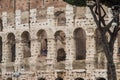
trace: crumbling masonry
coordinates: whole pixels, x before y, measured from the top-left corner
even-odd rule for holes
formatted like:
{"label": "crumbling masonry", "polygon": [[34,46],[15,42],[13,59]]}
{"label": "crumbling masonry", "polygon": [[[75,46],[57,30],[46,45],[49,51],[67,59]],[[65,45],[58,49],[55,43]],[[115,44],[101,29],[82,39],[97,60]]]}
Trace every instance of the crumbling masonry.
{"label": "crumbling masonry", "polygon": [[[106,61],[102,47],[101,48],[102,44],[101,40],[100,35],[96,27],[96,25],[90,11],[88,7],[77,7],[67,4],[61,0],[15,0],[17,2],[13,2],[14,0],[9,0],[7,3],[7,0],[1,0],[0,8],[1,18],[0,23],[1,21],[0,28],[0,64],[0,80],[40,80],[42,78],[46,80],[54,80],[60,77],[64,79],[65,80],[77,80],[81,78],[81,79],[86,80],[98,80],[98,78],[103,78],[107,80]],[[114,59],[116,66],[117,70],[117,74],[118,80],[120,80],[120,61],[119,50],[120,44],[119,40],[119,36],[118,34],[118,38],[115,43],[114,48]],[[112,17],[111,12],[110,14],[110,9],[106,8],[105,8],[107,12],[106,21],[109,21]],[[19,72],[19,76],[15,76],[17,72],[18,74]]]}

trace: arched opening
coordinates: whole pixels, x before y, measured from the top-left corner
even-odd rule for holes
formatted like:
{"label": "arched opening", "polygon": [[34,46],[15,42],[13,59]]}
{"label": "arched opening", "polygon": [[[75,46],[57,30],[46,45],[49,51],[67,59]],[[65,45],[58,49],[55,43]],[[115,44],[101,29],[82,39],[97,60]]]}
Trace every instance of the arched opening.
{"label": "arched opening", "polygon": [[77,78],[74,80],[85,80],[82,78]]}
{"label": "arched opening", "polygon": [[0,37],[0,64],[2,61],[2,37]]}
{"label": "arched opening", "polygon": [[95,35],[95,40],[96,52],[95,57],[96,65],[95,63],[96,67],[96,68],[101,69],[105,68],[105,56],[104,52],[103,45],[101,37],[101,35],[98,29],[96,29],[95,33],[96,37]]}
{"label": "arched opening", "polygon": [[55,15],[57,21],[57,25],[60,26],[62,26],[66,24],[65,12],[63,11],[56,11],[54,15]]}
{"label": "arched opening", "polygon": [[38,78],[38,80],[47,80],[44,78]]}
{"label": "arched opening", "polygon": [[97,78],[97,80],[107,80],[104,78]]}
{"label": "arched opening", "polygon": [[63,80],[63,78],[59,77],[54,80]]}
{"label": "arched opening", "polygon": [[12,80],[12,78],[7,78],[7,80]]}
{"label": "arched opening", "polygon": [[38,40],[39,44],[39,52],[41,57],[46,57],[48,52],[47,47],[47,34],[45,30],[39,30],[37,33]]}
{"label": "arched opening", "polygon": [[31,54],[30,50],[31,46],[30,36],[29,32],[25,31],[24,31],[21,36],[23,45],[23,56],[24,58],[31,57]]}
{"label": "arched opening", "polygon": [[8,43],[7,42],[8,46],[9,57],[12,63],[13,62],[15,61],[16,53],[15,55],[16,50],[15,37],[16,36],[12,33],[9,33],[7,37]]}
{"label": "arched opening", "polygon": [[65,41],[65,33],[62,31],[57,31],[54,36],[55,36],[56,44],[57,58],[58,63],[60,61],[64,61],[66,58],[65,45],[66,44]]}
{"label": "arched opening", "polygon": [[76,29],[74,32],[74,36],[76,49],[76,60],[84,60],[86,57],[86,34],[84,30],[80,28]]}

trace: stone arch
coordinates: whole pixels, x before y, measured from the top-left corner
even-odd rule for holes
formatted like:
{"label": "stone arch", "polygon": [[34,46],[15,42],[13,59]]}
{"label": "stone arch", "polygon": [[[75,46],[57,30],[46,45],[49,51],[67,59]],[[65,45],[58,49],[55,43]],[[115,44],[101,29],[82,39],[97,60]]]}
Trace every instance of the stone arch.
{"label": "stone arch", "polygon": [[10,77],[5,80],[12,80],[12,78]]}
{"label": "stone arch", "polygon": [[7,36],[7,41],[8,51],[9,53],[8,54],[11,62],[14,62],[15,61],[16,53],[16,48],[15,35],[13,33],[9,33]]}
{"label": "stone arch", "polygon": [[58,77],[54,80],[65,80],[63,78],[59,77]]}
{"label": "stone arch", "polygon": [[64,11],[56,11],[54,14],[57,21],[57,24],[58,26],[62,26],[66,24],[66,20],[65,13]]}
{"label": "stone arch", "polygon": [[76,54],[76,60],[84,60],[86,57],[86,35],[85,31],[81,28],[78,28],[74,30],[74,38],[75,42]]}
{"label": "stone arch", "polygon": [[76,78],[75,80],[83,80],[85,79],[78,77],[80,78]]}
{"label": "stone arch", "polygon": [[96,67],[96,68],[100,68],[101,69],[105,68],[105,56],[104,52],[103,45],[101,37],[101,35],[98,29],[96,29],[95,34],[95,42],[96,52],[95,57],[95,61],[96,65],[95,63]]}
{"label": "stone arch", "polygon": [[2,61],[2,37],[0,35],[0,64]]}
{"label": "stone arch", "polygon": [[31,40],[29,39],[31,39],[30,35],[28,31],[24,31],[21,35],[22,40],[21,38],[23,46],[23,56],[24,58],[31,57],[31,50],[30,52],[31,48]]}
{"label": "stone arch", "polygon": [[36,80],[47,80],[44,78],[39,78]]}
{"label": "stone arch", "polygon": [[40,56],[47,56],[48,51],[47,48],[47,40],[48,42],[47,38],[47,34],[45,30],[43,29],[42,29],[37,32],[37,36],[39,44],[39,50]]}
{"label": "stone arch", "polygon": [[95,80],[107,80],[104,78],[100,77]]}
{"label": "stone arch", "polygon": [[60,30],[56,32],[54,36],[55,36],[56,45],[57,57],[57,61],[59,62],[60,61],[64,61],[66,57],[65,46],[66,42],[65,44],[65,33],[61,30]]}

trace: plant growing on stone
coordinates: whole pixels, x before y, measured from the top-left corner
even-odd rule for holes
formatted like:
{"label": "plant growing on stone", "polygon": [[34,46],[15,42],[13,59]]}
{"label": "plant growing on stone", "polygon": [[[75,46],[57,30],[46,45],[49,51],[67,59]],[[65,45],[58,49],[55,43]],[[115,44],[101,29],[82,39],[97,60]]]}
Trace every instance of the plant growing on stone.
{"label": "plant growing on stone", "polygon": [[[116,70],[115,65],[113,58],[114,52],[113,53],[114,49],[114,44],[117,37],[118,32],[120,29],[119,24],[120,24],[119,20],[120,6],[120,0],[63,0],[64,1],[75,6],[88,6],[90,8],[92,14],[97,27],[101,35],[102,43],[103,43],[103,47],[107,61],[107,72],[108,80],[117,80],[116,74]],[[110,22],[108,22],[106,23],[105,19],[106,15],[107,15],[105,10],[103,6],[104,5],[108,6],[107,7],[111,8],[113,17]],[[89,5],[86,3],[89,3],[91,1],[94,3]],[[106,35],[107,34],[109,34],[109,41],[108,39]],[[113,23],[114,22],[117,24],[112,25]],[[111,31],[111,27],[113,27],[112,29]]]}

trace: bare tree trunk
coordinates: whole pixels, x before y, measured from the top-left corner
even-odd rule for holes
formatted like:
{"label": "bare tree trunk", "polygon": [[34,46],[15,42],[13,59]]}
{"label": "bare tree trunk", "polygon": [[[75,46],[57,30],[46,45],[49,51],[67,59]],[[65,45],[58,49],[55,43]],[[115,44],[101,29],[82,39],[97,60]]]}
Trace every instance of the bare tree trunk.
{"label": "bare tree trunk", "polygon": [[108,58],[107,67],[108,80],[117,80],[116,71],[115,65],[113,61],[114,60],[109,60]]}
{"label": "bare tree trunk", "polygon": [[113,55],[114,54],[113,51],[114,46],[112,45],[109,44],[111,43],[108,43],[107,39],[105,35],[106,34],[101,33],[102,37],[103,46],[105,53],[107,61],[107,76],[108,80],[117,80],[116,69],[114,62]]}
{"label": "bare tree trunk", "polygon": [[[112,21],[108,24],[106,24],[104,19],[106,14],[105,10],[103,8],[100,4],[100,0],[96,0],[96,4],[92,6],[90,6],[90,9],[95,21],[98,28],[101,34],[101,38],[103,43],[103,46],[105,54],[107,61],[107,74],[108,80],[117,80],[116,70],[113,58],[113,54],[115,54],[113,52],[114,48],[114,44],[117,36],[118,28],[117,30],[118,26],[115,26],[114,31],[112,32],[109,30],[111,26]],[[108,32],[110,36],[110,41],[107,40],[106,33]],[[103,10],[104,14],[104,15],[101,14],[101,10]],[[104,25],[101,25],[102,24]]]}

